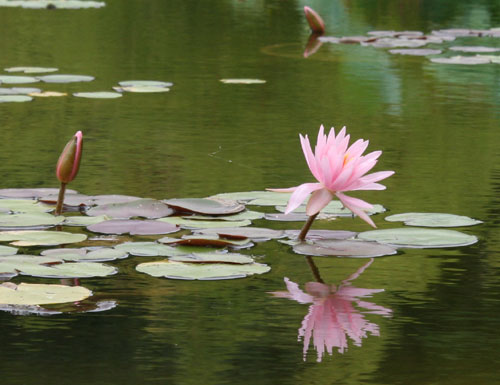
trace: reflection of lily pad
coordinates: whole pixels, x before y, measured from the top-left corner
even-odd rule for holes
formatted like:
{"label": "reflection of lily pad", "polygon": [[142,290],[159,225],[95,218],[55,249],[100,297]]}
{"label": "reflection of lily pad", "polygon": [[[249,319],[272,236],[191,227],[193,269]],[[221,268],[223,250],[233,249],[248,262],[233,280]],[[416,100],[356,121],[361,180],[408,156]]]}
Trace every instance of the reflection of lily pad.
{"label": "reflection of lily pad", "polygon": [[135,270],[157,277],[163,277],[172,279],[195,280],[216,280],[242,278],[255,274],[262,274],[269,271],[270,267],[264,264],[255,263],[243,264],[213,263],[206,264],[198,263],[187,263],[165,260],[165,261],[142,263],[137,266]]}
{"label": "reflection of lily pad", "polygon": [[154,242],[127,242],[115,246],[114,248],[117,250],[123,251],[135,256],[164,256],[166,257],[182,255],[186,254],[182,249],[161,244]]}
{"label": "reflection of lily pad", "polygon": [[47,246],[65,244],[82,242],[88,237],[83,234],[78,234],[56,231],[41,231],[31,230],[29,231],[0,231],[0,241],[14,241],[10,243],[15,246],[35,246],[40,245]]}
{"label": "reflection of lily pad", "polygon": [[61,83],[82,82],[87,82],[91,81],[95,79],[93,76],[82,75],[62,74],[53,74],[55,75],[50,75],[40,76],[39,79],[47,83]]}
{"label": "reflection of lily pad", "polygon": [[40,229],[52,227],[59,224],[61,224],[66,219],[62,216],[54,216],[50,214],[42,212],[36,212],[32,213],[25,213],[8,215],[0,214],[0,230]]}
{"label": "reflection of lily pad", "polygon": [[393,247],[375,242],[367,242],[351,240],[318,240],[311,243],[302,242],[293,246],[293,250],[297,253],[301,254],[319,256],[359,257],[364,257],[369,258],[395,254],[397,251]]}
{"label": "reflection of lily pad", "polygon": [[40,81],[38,78],[27,76],[2,75],[0,75],[0,83],[7,84],[18,84],[35,83]]}
{"label": "reflection of lily pad", "polygon": [[247,220],[237,221],[225,221],[209,220],[211,221],[192,220],[186,219],[182,217],[167,217],[158,219],[158,221],[165,222],[177,225],[185,229],[206,229],[211,228],[234,227],[240,227],[247,226],[251,225],[251,221]]}
{"label": "reflection of lily pad", "polygon": [[393,229],[374,230],[361,233],[356,237],[362,240],[373,241],[396,246],[401,247],[430,248],[466,246],[477,242],[477,237],[452,230],[438,229],[404,228],[397,228]]}
{"label": "reflection of lily pad", "polygon": [[165,217],[172,214],[173,210],[160,201],[152,199],[139,199],[120,203],[116,203],[102,204],[91,208],[85,213],[90,216],[94,216],[105,215],[112,218],[122,219],[126,219],[134,217],[142,217],[151,219]]}
{"label": "reflection of lily pad", "polygon": [[206,252],[208,253],[195,253],[183,256],[172,257],[168,260],[173,261],[183,262],[200,263],[226,263],[243,264],[247,264],[255,262],[253,258],[242,254],[234,253]]}
{"label": "reflection of lily pad", "polygon": [[3,69],[7,72],[13,72],[34,73],[41,73],[54,72],[58,70],[58,68],[44,67],[10,67]]}
{"label": "reflection of lily pad", "polygon": [[115,92],[100,91],[98,92],[81,92],[73,93],[73,96],[78,97],[84,98],[99,99],[113,99],[122,97],[122,94]]}
{"label": "reflection of lily pad", "polygon": [[242,237],[249,238],[256,241],[263,240],[272,239],[276,239],[284,237],[285,235],[284,231],[280,230],[276,230],[264,228],[252,227],[243,227],[239,228],[216,228],[196,230],[196,233],[201,234],[217,234],[221,237],[231,239],[231,237]]}
{"label": "reflection of lily pad", "polygon": [[234,201],[224,200],[218,200],[202,198],[186,198],[182,199],[171,199],[163,201],[168,205],[179,211],[208,215],[226,215],[239,213],[245,210],[245,206]]}
{"label": "reflection of lily pad", "polygon": [[482,223],[482,221],[477,220],[464,216],[442,213],[405,213],[401,214],[397,214],[386,217],[385,220],[392,222],[402,221],[407,225],[413,226],[434,227],[459,227],[476,225]]}
{"label": "reflection of lily pad", "polygon": [[18,285],[14,284],[10,283],[0,285],[0,304],[23,305],[32,305],[51,304],[71,302],[81,301],[91,296],[93,292],[81,286],[72,286],[22,283]]}
{"label": "reflection of lily pad", "polygon": [[129,254],[125,251],[112,248],[99,248],[94,250],[90,250],[85,248],[76,249],[66,248],[60,248],[58,249],[52,249],[44,250],[40,255],[47,256],[51,256],[59,258],[66,261],[90,261],[94,262],[99,261],[109,261],[126,258]]}
{"label": "reflection of lily pad", "polygon": [[88,230],[94,232],[108,234],[122,234],[129,233],[132,235],[147,235],[166,234],[175,232],[179,230],[179,228],[173,224],[160,222],[155,220],[136,220],[118,219],[116,220],[109,220],[94,224],[87,227]]}
{"label": "reflection of lily pad", "polygon": [[220,79],[221,82],[225,84],[263,84],[267,82],[265,80],[257,79],[246,79],[240,78],[242,79]]}
{"label": "reflection of lily pad", "polygon": [[0,103],[15,102],[27,102],[32,100],[33,98],[29,96],[25,95],[0,95]]}

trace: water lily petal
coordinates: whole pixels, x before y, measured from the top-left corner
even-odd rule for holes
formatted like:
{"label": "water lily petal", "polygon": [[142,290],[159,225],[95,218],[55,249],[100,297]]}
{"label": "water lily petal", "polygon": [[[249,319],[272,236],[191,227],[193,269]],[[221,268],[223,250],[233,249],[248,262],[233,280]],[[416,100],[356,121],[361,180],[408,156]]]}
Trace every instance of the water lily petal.
{"label": "water lily petal", "polygon": [[303,201],[307,198],[307,196],[317,190],[324,188],[323,184],[317,183],[304,183],[296,188],[289,200],[285,214],[287,214],[294,210],[301,205]]}
{"label": "water lily petal", "polygon": [[333,193],[326,189],[327,188],[323,188],[315,191],[312,195],[308,202],[306,209],[306,214],[311,216],[317,213],[323,209],[331,201],[333,197]]}
{"label": "water lily petal", "polygon": [[342,193],[339,192],[335,194],[347,208],[357,215],[362,219],[376,229],[376,226],[369,216],[363,211],[363,207],[368,209],[373,207],[372,205],[364,201],[357,198],[350,197]]}

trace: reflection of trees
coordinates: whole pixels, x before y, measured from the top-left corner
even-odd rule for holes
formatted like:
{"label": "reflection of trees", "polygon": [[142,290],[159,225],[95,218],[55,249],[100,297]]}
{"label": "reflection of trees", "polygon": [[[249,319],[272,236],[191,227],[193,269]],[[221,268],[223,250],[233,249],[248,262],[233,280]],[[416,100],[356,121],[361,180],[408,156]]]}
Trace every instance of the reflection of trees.
{"label": "reflection of trees", "polygon": [[378,336],[380,331],[378,325],[366,319],[364,315],[356,309],[354,305],[360,308],[367,309],[369,314],[377,314],[389,317],[393,312],[389,309],[361,299],[370,297],[374,294],[383,291],[383,289],[368,289],[352,287],[350,282],[360,276],[372,263],[372,259],[343,281],[338,286],[323,283],[310,257],[308,257],[308,261],[318,282],[309,282],[305,284],[305,292],[299,289],[299,285],[285,277],[285,281],[288,291],[277,292],[271,293],[277,297],[291,299],[303,304],[310,303],[309,311],[303,320],[298,332],[299,338],[303,338],[304,344],[303,352],[305,361],[307,352],[311,339],[317,352],[317,362],[321,361],[325,351],[331,355],[334,347],[338,348],[338,353],[344,353],[348,346],[348,336],[359,347],[362,343],[362,339],[367,337],[368,333]]}

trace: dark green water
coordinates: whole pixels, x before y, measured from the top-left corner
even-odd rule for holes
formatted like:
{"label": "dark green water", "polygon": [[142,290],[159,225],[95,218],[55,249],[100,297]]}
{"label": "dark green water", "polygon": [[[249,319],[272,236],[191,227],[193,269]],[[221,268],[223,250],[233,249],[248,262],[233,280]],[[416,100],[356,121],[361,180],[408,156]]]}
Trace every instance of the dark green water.
{"label": "dark green water", "polygon": [[[94,75],[95,82],[66,85],[42,85],[43,89],[73,92],[108,90],[120,80],[149,79],[175,82],[167,94],[128,94],[117,100],[89,100],[70,97],[37,99],[32,102],[0,104],[0,187],[56,187],[54,166],[62,146],[79,129],[85,133],[85,151],[79,176],[70,186],[86,194],[125,194],[155,198],[202,197],[217,193],[292,186],[312,180],[299,145],[298,132],[315,137],[319,126],[347,126],[352,137],[370,139],[370,149],[384,151],[376,170],[395,170],[397,174],[386,181],[387,191],[355,194],[363,199],[386,206],[390,212],[433,211],[466,215],[483,220],[485,224],[461,230],[479,237],[479,243],[464,248],[407,250],[397,255],[376,259],[353,283],[354,287],[386,290],[364,300],[392,310],[391,318],[368,313],[363,316],[379,328],[380,336],[368,334],[357,347],[350,339],[347,351],[324,354],[320,363],[311,342],[305,362],[297,333],[310,305],[273,297],[269,292],[285,291],[284,276],[302,287],[314,279],[305,261],[286,246],[270,241],[248,251],[273,267],[269,274],[236,281],[188,282],[152,278],[133,270],[141,258],[134,257],[115,263],[121,273],[108,278],[81,280],[99,297],[116,300],[120,304],[109,312],[37,317],[0,313],[0,377],[3,384],[326,384],[498,384],[500,288],[500,220],[500,66],[493,64],[478,66],[450,66],[430,63],[427,58],[390,55],[385,49],[324,44],[318,52],[305,60],[302,55],[309,33],[300,1],[108,0],[106,8],[76,11],[0,8],[0,68],[15,66],[55,66],[63,73]],[[431,1],[319,0],[308,3],[325,18],[328,36],[362,35],[371,30],[419,30],[425,32],[442,28],[500,28],[499,1]],[[366,259],[314,259],[325,282],[338,284],[366,263]],[[368,231],[364,222],[344,218],[333,222],[317,222],[316,228]],[[224,85],[220,78],[256,78],[268,80],[264,85]],[[500,45],[499,39],[467,38],[443,45]],[[372,217],[380,227],[390,227],[382,214]],[[300,224],[275,224],[280,228],[298,228]]]}

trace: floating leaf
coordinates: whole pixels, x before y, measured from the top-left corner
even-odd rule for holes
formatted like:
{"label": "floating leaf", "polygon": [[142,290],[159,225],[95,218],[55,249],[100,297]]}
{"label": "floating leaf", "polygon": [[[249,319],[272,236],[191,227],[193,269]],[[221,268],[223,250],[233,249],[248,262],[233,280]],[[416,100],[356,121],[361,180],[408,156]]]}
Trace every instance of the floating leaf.
{"label": "floating leaf", "polygon": [[473,244],[477,242],[477,237],[452,230],[436,229],[406,228],[375,230],[360,233],[356,238],[369,241],[374,241],[399,247],[430,248],[453,247],[464,246]]}
{"label": "floating leaf", "polygon": [[[281,204],[286,204],[291,196],[291,193],[280,193],[269,191],[251,191],[247,192],[242,192],[222,193],[209,197],[209,199],[236,200],[234,201],[247,203],[254,200],[258,199],[273,200],[279,200],[279,202],[284,202]],[[278,205],[275,203],[269,204],[273,206]]]}
{"label": "floating leaf", "polygon": [[[306,237],[307,240],[331,240],[335,239],[338,240],[351,238],[357,235],[356,232],[340,230],[309,230]],[[300,230],[286,230],[285,233],[289,238],[294,239],[298,237]]]}
{"label": "floating leaf", "polygon": [[101,261],[109,261],[126,258],[128,255],[127,251],[111,248],[99,248],[94,250],[90,250],[86,248],[75,249],[69,248],[61,248],[57,249],[53,249],[45,250],[40,254],[43,256],[51,256],[59,258],[66,261],[94,261],[92,262]]}
{"label": "floating leaf", "polygon": [[499,52],[500,48],[491,47],[477,46],[452,46],[448,48],[453,51],[467,52],[478,53],[486,53]]}
{"label": "floating leaf", "polygon": [[40,81],[38,78],[27,76],[2,75],[0,75],[0,83],[7,84],[18,84],[35,83]]}
{"label": "floating leaf", "polygon": [[0,245],[0,256],[8,256],[17,254],[18,250],[17,248],[13,247],[6,246]]}
{"label": "floating leaf", "polygon": [[220,220],[231,221],[252,220],[261,219],[265,217],[265,213],[258,212],[256,211],[246,210],[237,214],[227,215],[214,216],[200,215],[193,215],[184,217],[185,219],[200,220]]}
{"label": "floating leaf", "polygon": [[38,202],[34,200],[22,199],[0,199],[0,212],[25,213],[45,213],[53,210],[53,207]]}
{"label": "floating leaf", "polygon": [[206,252],[208,253],[195,253],[183,256],[172,257],[168,260],[173,261],[183,262],[198,263],[226,263],[243,264],[247,264],[255,262],[253,258],[242,254],[234,253]]}
{"label": "floating leaf", "polygon": [[413,56],[424,56],[440,54],[442,53],[442,51],[437,49],[393,49],[388,51],[392,54],[410,55]]}
{"label": "floating leaf", "polygon": [[46,91],[42,92],[34,92],[29,94],[29,96],[38,97],[56,97],[67,96],[67,93],[63,92],[51,91]]}
{"label": "floating leaf", "polygon": [[48,83],[61,83],[82,82],[89,82],[95,79],[93,76],[82,75],[62,74],[56,74],[52,75],[48,75],[37,77],[42,81]]}
{"label": "floating leaf", "polygon": [[295,222],[303,222],[307,220],[308,216],[304,213],[293,213],[293,212],[288,214],[278,213],[266,213],[265,215],[265,219],[268,220],[274,221]]}
{"label": "floating leaf", "polygon": [[182,249],[161,244],[154,242],[127,242],[115,246],[114,248],[117,250],[123,251],[135,256],[163,256],[167,257],[183,255],[186,254]]}
{"label": "floating leaf", "polygon": [[225,84],[263,84],[267,82],[265,80],[255,79],[220,79],[221,82]]}
{"label": "floating leaf", "polygon": [[91,296],[93,292],[81,286],[47,285],[49,284],[33,284],[23,283],[16,285],[9,283],[8,285],[4,284],[0,285],[0,304],[19,305],[34,305],[51,304],[71,302],[81,301]]}
{"label": "floating leaf", "polygon": [[208,215],[226,215],[239,213],[245,210],[245,206],[234,201],[226,200],[219,200],[203,198],[185,198],[183,199],[171,199],[163,201],[163,202],[172,207],[177,211]]}
{"label": "floating leaf", "polygon": [[113,99],[122,97],[122,94],[115,92],[100,91],[98,92],[81,92],[73,93],[73,96],[78,97],[84,98],[99,99]]}
{"label": "floating leaf", "polygon": [[177,245],[192,246],[215,247],[239,247],[237,248],[246,247],[251,247],[253,244],[249,239],[239,240],[222,239],[216,235],[189,235],[182,238],[171,238],[167,237],[159,239],[158,242],[166,244]]}
{"label": "floating leaf", "polygon": [[385,218],[388,221],[393,222],[402,221],[407,225],[413,226],[436,227],[459,227],[476,225],[482,223],[482,221],[477,220],[464,216],[442,213],[404,213],[389,216]]}
{"label": "floating leaf", "polygon": [[14,241],[10,243],[15,246],[47,246],[82,242],[88,237],[83,234],[78,234],[56,231],[42,231],[30,230],[28,231],[0,231],[0,241]]}
{"label": "floating leaf", "polygon": [[196,230],[196,233],[201,234],[217,234],[221,237],[225,238],[240,237],[249,238],[256,241],[281,238],[285,236],[285,232],[282,230],[276,230],[264,228],[252,227],[242,227],[240,228],[214,228],[208,229]]}
{"label": "floating leaf", "polygon": [[491,63],[500,64],[500,55],[476,55],[475,57],[481,58],[484,59],[488,59]]}
{"label": "floating leaf", "polygon": [[182,217],[167,217],[158,219],[157,221],[164,222],[180,226],[181,228],[188,229],[205,229],[212,228],[235,227],[240,227],[247,226],[251,225],[251,221],[247,220],[237,221],[225,221],[209,220],[211,221],[192,220],[186,219]]}
{"label": "floating leaf", "polygon": [[179,231],[179,228],[173,224],[160,222],[155,220],[136,220],[119,219],[115,220],[110,220],[91,225],[87,227],[88,230],[94,232],[108,234],[122,234],[129,233],[132,235],[146,235],[167,234]]}
{"label": "floating leaf", "polygon": [[40,89],[36,88],[20,87],[13,87],[11,88],[0,88],[0,95],[26,95],[35,92],[40,92]]}
{"label": "floating leaf", "polygon": [[490,63],[490,60],[486,58],[475,56],[452,56],[454,57],[444,58],[430,58],[431,62],[435,63],[446,64],[458,64],[469,65],[486,64]]}
{"label": "floating leaf", "polygon": [[[34,189],[26,188],[8,188],[6,189],[0,189],[0,196],[8,198],[25,198],[34,199],[39,198],[46,195],[53,194],[58,194],[59,188],[32,188]],[[75,190],[67,189],[65,194],[76,193]]]}
{"label": "floating leaf", "polygon": [[357,257],[363,257],[367,258],[383,256],[395,254],[397,252],[395,248],[375,242],[366,242],[354,240],[316,240],[315,242],[309,243],[302,242],[294,245],[293,249],[296,253],[308,255],[319,256]]}
{"label": "floating leaf", "polygon": [[65,218],[62,216],[53,216],[53,215],[41,212],[36,212],[32,213],[28,213],[14,214],[10,215],[0,214],[0,230],[39,229],[52,227],[63,223]]}
{"label": "floating leaf", "polygon": [[162,93],[169,92],[170,88],[161,87],[155,86],[129,86],[125,87],[113,87],[113,89],[117,92],[122,93],[120,92],[142,93]]}
{"label": "floating leaf", "polygon": [[92,217],[86,216],[70,216],[66,217],[63,224],[66,226],[88,226],[106,221],[112,219],[104,215]]}
{"label": "floating leaf", "polygon": [[117,273],[117,269],[115,267],[95,262],[77,262],[71,263],[60,263],[47,266],[41,265],[29,264],[22,267],[21,274],[37,277],[50,278],[79,278],[102,277],[112,275]]}
{"label": "floating leaf", "polygon": [[25,95],[0,95],[0,103],[15,102],[27,102],[32,100],[33,98],[29,96]]}
{"label": "floating leaf", "polygon": [[429,43],[428,41],[421,39],[393,38],[381,38],[371,42],[363,42],[360,44],[380,48],[396,48],[400,47],[411,48],[416,48],[421,47]]}
{"label": "floating leaf", "polygon": [[433,36],[434,35],[448,35],[456,37],[475,36],[479,36],[479,34],[469,29],[459,29],[455,28],[453,29],[444,29],[432,31]]}
{"label": "floating leaf", "polygon": [[124,195],[110,194],[112,195],[101,195],[89,196],[89,201],[84,204],[91,205],[103,205],[115,203],[123,203],[136,201],[144,199],[139,197]]}
{"label": "floating leaf", "polygon": [[[353,216],[352,212],[343,206],[341,202],[337,200],[332,200],[329,204],[322,209],[320,213],[322,214],[326,214],[340,216]],[[386,212],[385,208],[379,204],[374,204],[372,209],[366,210],[367,215],[373,215],[379,213]],[[301,205],[292,212],[295,213],[306,213],[306,205]],[[285,212],[287,206],[276,206],[276,210],[281,212]]]}
{"label": "floating leaf", "polygon": [[3,69],[7,72],[13,72],[34,73],[42,73],[53,72],[58,71],[58,68],[44,67],[10,67]]}
{"label": "floating leaf", "polygon": [[93,216],[105,215],[112,218],[122,219],[126,219],[134,217],[142,217],[150,219],[166,217],[167,216],[173,214],[174,211],[165,204],[160,201],[152,199],[140,199],[119,203],[101,204],[86,211],[86,215]]}
{"label": "floating leaf", "polygon": [[3,276],[7,275],[11,277],[18,275],[18,273],[22,272],[26,269],[28,270],[34,266],[35,268],[42,265],[59,264],[63,262],[60,258],[47,256],[21,255],[12,255],[8,256],[4,256],[0,257],[0,275]]}
{"label": "floating leaf", "polygon": [[162,88],[169,87],[173,86],[173,83],[169,82],[150,80],[129,80],[125,81],[120,81],[118,84],[123,87],[138,87],[136,86],[145,87],[153,87]]}
{"label": "floating leaf", "polygon": [[164,260],[166,261],[151,262],[139,264],[136,268],[137,271],[145,273],[155,277],[163,277],[172,279],[195,280],[217,280],[243,278],[255,274],[262,274],[271,270],[268,265],[256,263],[242,264],[212,263],[208,264],[194,263],[187,263]]}

